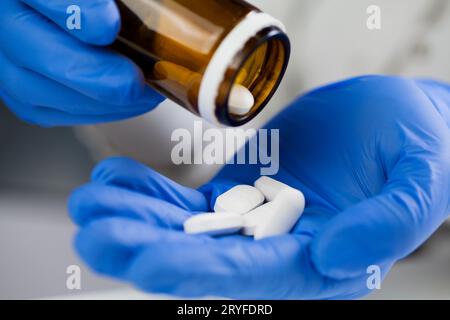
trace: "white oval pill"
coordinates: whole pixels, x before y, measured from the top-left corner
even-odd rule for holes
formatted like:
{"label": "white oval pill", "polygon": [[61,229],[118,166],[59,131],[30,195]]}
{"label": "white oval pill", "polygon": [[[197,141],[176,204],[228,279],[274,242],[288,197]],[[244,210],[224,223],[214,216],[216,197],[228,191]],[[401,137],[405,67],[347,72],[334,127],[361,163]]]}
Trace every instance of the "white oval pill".
{"label": "white oval pill", "polygon": [[259,190],[252,186],[246,185],[239,185],[221,195],[217,198],[214,207],[214,212],[229,212],[241,214],[244,214],[250,211],[264,203],[264,196]]}
{"label": "white oval pill", "polygon": [[231,213],[206,213],[202,214],[198,214],[194,216],[187,220],[184,224],[184,231],[189,234],[201,234],[215,236],[232,234],[238,232],[244,225],[244,221],[243,217],[239,214]]}
{"label": "white oval pill", "polygon": [[286,188],[279,192],[273,202],[276,203],[276,208],[264,219],[262,223],[258,224],[255,230],[254,235],[255,240],[259,240],[273,236],[277,236],[289,233],[298,221],[303,213],[305,208],[305,199],[303,193],[298,190],[291,188]]}
{"label": "white oval pill", "polygon": [[270,215],[277,210],[277,202],[268,202],[244,215],[243,214],[244,222],[244,227],[241,231],[242,234],[249,236],[253,236],[258,225],[264,223],[265,219]]}
{"label": "white oval pill", "polygon": [[254,184],[257,189],[262,192],[265,197],[266,201],[272,201],[275,199],[279,192],[287,188],[291,188],[291,187],[281,182],[267,176],[262,176],[262,177],[257,180],[256,180]]}
{"label": "white oval pill", "polygon": [[245,87],[239,84],[235,84],[232,89],[230,95],[228,105],[229,103],[229,113],[241,116],[245,115],[250,112],[255,103],[254,97],[250,91]]}

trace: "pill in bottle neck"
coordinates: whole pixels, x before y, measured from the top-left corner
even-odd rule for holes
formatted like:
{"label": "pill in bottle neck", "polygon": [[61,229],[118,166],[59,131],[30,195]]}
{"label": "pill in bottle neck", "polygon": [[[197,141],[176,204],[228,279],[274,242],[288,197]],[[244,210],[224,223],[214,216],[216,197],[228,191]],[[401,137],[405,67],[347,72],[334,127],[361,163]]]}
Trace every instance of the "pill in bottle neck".
{"label": "pill in bottle neck", "polygon": [[146,82],[157,91],[195,114],[216,125],[235,126],[243,125],[254,118],[268,103],[280,84],[288,64],[290,53],[290,44],[282,23],[243,0],[116,0],[121,16],[122,27],[118,39],[114,44],[114,48],[129,57],[142,69]]}
{"label": "pill in bottle neck", "polygon": [[229,104],[229,113],[240,116],[244,116],[249,113],[254,105],[255,101],[253,96],[251,92],[245,87],[241,85],[237,84],[233,86],[231,91],[228,104]]}

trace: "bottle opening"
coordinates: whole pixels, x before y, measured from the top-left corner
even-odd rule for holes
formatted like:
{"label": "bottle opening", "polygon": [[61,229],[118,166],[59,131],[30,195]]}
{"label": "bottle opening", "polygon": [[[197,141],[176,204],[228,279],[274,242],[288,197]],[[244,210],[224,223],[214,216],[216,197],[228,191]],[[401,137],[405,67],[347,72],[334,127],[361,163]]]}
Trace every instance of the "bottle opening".
{"label": "bottle opening", "polygon": [[280,84],[286,70],[290,54],[290,45],[289,40],[285,33],[275,27],[271,27],[263,30],[249,41],[235,58],[232,64],[227,71],[219,90],[219,94],[216,101],[217,106],[216,110],[216,114],[220,122],[232,126],[239,126],[253,119],[268,103]]}

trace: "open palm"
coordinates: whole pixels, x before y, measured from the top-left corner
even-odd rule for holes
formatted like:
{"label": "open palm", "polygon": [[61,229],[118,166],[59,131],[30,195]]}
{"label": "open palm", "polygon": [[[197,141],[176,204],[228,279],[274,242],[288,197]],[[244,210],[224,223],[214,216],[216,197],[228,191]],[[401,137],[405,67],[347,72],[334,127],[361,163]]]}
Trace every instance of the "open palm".
{"label": "open palm", "polygon": [[450,89],[445,85],[429,81],[416,81],[399,78],[370,76],[352,79],[315,90],[300,98],[265,127],[280,130],[280,170],[275,178],[303,191],[307,200],[306,212],[291,234],[257,241],[238,235],[221,238],[187,235],[182,232],[183,221],[197,212],[210,211],[216,197],[236,184],[252,184],[259,177],[260,169],[257,165],[230,165],[224,168],[212,182],[198,190],[189,189],[172,182],[146,167],[129,159],[113,158],[102,162],[93,173],[92,182],[76,191],[71,197],[69,208],[74,221],[81,227],[75,245],[83,259],[97,272],[131,282],[146,291],[193,297],[211,295],[238,298],[267,298],[338,299],[357,298],[369,293],[367,267],[380,267],[382,277],[397,260],[409,254],[429,237],[448,216],[450,209]]}

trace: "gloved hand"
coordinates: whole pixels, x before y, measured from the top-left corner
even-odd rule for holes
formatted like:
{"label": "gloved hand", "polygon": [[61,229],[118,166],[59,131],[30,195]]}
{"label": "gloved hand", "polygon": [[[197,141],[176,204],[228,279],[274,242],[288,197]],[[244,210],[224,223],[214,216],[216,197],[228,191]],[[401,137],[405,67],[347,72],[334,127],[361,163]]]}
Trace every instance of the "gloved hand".
{"label": "gloved hand", "polygon": [[384,277],[395,262],[413,252],[440,226],[450,213],[450,86],[430,81],[417,81],[391,77],[368,76],[333,84],[311,92],[300,98],[267,125],[267,129],[280,129],[280,170],[275,178],[303,191],[307,200],[307,210],[291,234],[258,241],[238,235],[220,238],[187,235],[182,232],[182,223],[195,212],[209,211],[218,195],[237,184],[251,184],[259,177],[260,171],[257,165],[227,165],[211,183],[198,190],[186,188],[129,159],[115,158],[104,161],[93,172],[91,183],[74,192],[69,203],[70,214],[81,229],[74,243],[81,257],[97,272],[130,282],[146,291],[192,297],[210,295],[237,298],[347,299],[360,297],[369,293],[367,267],[378,265]]}
{"label": "gloved hand", "polygon": [[[0,96],[13,112],[26,121],[44,126],[87,124],[111,121],[132,117],[146,112],[157,106],[164,99],[144,84],[143,76],[139,68],[127,58],[103,46],[110,44],[115,40],[120,28],[120,16],[114,0],[1,0],[0,5],[0,90]],[[78,5],[81,10],[81,30],[69,30],[66,26],[66,21],[69,16],[66,12],[69,5]]]}

